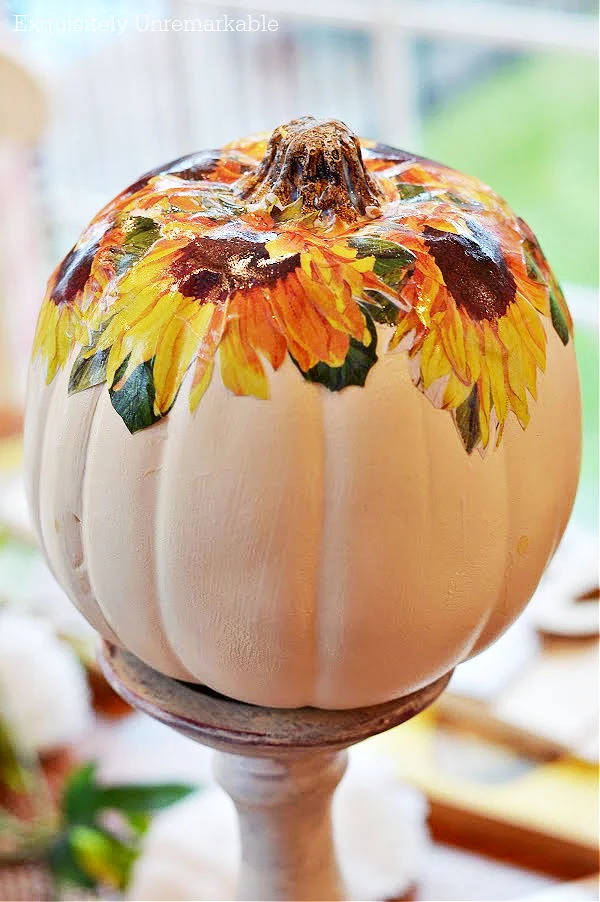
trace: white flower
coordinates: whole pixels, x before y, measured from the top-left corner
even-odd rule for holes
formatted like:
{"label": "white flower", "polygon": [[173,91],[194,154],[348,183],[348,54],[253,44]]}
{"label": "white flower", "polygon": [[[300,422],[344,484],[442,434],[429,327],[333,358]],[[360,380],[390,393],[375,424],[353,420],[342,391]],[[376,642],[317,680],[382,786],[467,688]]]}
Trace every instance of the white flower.
{"label": "white flower", "polygon": [[[351,752],[348,771],[334,797],[333,812],[334,834],[341,869],[352,899],[395,898],[404,893],[418,879],[429,837],[425,823],[427,805],[423,795],[398,781],[389,760],[361,749]],[[128,899],[149,902],[160,900],[186,900],[219,902],[234,899],[240,852],[238,824],[233,804],[223,790],[214,784],[155,817],[145,840],[143,851],[135,866],[128,894]]]}
{"label": "white flower", "polygon": [[84,672],[75,653],[66,643],[58,639],[48,624],[32,617],[6,610],[0,613],[0,715],[6,719],[17,740],[26,747],[39,752],[48,752],[69,744],[77,739],[91,722],[91,710],[89,702],[89,692]]}

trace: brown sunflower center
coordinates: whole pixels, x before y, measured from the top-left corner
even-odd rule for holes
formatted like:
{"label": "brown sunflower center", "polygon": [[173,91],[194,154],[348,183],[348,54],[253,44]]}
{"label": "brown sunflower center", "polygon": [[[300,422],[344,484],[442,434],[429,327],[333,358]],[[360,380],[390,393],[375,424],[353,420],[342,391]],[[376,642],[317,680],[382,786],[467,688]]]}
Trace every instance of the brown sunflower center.
{"label": "brown sunflower center", "polygon": [[179,282],[179,291],[186,297],[191,297],[203,301],[223,302],[233,291],[257,284],[268,285],[287,275],[300,265],[300,254],[295,254],[276,260],[271,259],[264,243],[275,235],[268,233],[257,233],[231,224],[211,232],[210,236],[199,236],[183,249],[172,267],[173,274]]}
{"label": "brown sunflower center", "polygon": [[55,282],[49,297],[58,306],[65,305],[69,306],[73,304],[77,295],[84,287],[90,275],[95,256],[99,246],[100,238],[95,238],[78,247],[74,247],[61,263],[58,269]]}
{"label": "brown sunflower center", "polygon": [[509,304],[514,300],[516,289],[515,280],[506,263],[499,243],[494,236],[474,222],[468,224],[474,238],[438,230],[428,226],[423,230],[426,243],[457,306],[465,309],[471,319],[478,321],[487,320],[493,323],[505,314]]}
{"label": "brown sunflower center", "polygon": [[257,169],[237,180],[236,189],[241,198],[252,203],[258,203],[268,195],[276,196],[280,208],[300,200],[298,216],[313,212],[335,215],[348,222],[354,222],[368,213],[375,216],[383,195],[375,177],[369,174],[365,168],[358,139],[345,124],[336,120],[318,120],[308,116],[294,120],[273,130],[264,158]]}

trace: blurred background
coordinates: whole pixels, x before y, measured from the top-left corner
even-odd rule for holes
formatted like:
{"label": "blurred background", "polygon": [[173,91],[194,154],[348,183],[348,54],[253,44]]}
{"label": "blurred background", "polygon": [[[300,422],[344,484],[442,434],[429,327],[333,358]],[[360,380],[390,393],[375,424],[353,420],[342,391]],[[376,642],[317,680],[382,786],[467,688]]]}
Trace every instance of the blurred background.
{"label": "blurred background", "polygon": [[[0,601],[52,622],[98,681],[80,624],[73,625],[33,548],[19,480],[21,416],[30,343],[45,282],[96,210],[147,169],[195,150],[212,147],[304,114],[342,119],[359,134],[420,153],[477,176],[494,187],[532,227],[563,286],[574,318],[584,404],[584,455],[579,495],[567,536],[529,612],[494,649],[462,668],[441,708],[405,728],[406,741],[387,736],[380,751],[398,763],[404,778],[428,799],[435,865],[406,876],[406,887],[420,882],[419,899],[510,899],[548,890],[563,880],[597,872],[598,590],[598,26],[595,0],[244,0],[209,3],[187,0],[4,0],[0,25]],[[150,726],[107,725],[104,708],[93,729],[83,726],[78,754],[99,756],[110,773],[125,774]],[[249,15],[277,23],[269,31],[224,33],[172,23],[214,22],[225,15],[238,18]],[[555,898],[597,898],[597,892],[580,886]],[[162,743],[174,742],[158,729]]]}

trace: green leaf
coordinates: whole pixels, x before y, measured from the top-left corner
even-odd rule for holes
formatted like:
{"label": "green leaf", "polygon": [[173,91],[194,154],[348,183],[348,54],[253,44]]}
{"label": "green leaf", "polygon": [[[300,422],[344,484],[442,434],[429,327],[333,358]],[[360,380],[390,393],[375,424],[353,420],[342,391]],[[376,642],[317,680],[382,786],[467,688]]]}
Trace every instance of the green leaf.
{"label": "green leaf", "polygon": [[[181,784],[129,785],[104,786],[97,781],[95,763],[87,763],[76,770],[71,776],[63,793],[63,833],[51,848],[49,855],[50,865],[57,880],[93,889],[102,883],[122,891],[127,887],[133,863],[138,855],[138,841],[148,828],[151,813],[183,799],[198,788]],[[129,844],[106,830],[101,824],[101,818],[108,811],[117,811],[132,830],[126,832]]]}
{"label": "green leaf", "polygon": [[401,245],[381,238],[370,236],[357,236],[349,239],[348,244],[352,247],[358,249],[357,258],[369,256],[375,256],[374,272],[383,282],[397,292],[405,278],[412,272],[416,258],[415,254]]}
{"label": "green leaf", "polygon": [[547,285],[549,293],[549,300],[551,319],[554,328],[562,342],[566,347],[570,338],[569,325],[563,314],[560,301],[566,304],[559,285],[551,271],[547,279],[535,258],[531,242],[525,241],[523,244],[527,273],[530,278],[540,284]]}
{"label": "green leaf", "polygon": [[101,800],[101,788],[96,779],[97,766],[93,761],[84,764],[72,772],[63,791],[62,802],[63,815],[67,824],[89,824],[93,823],[102,805]]}
{"label": "green leaf", "polygon": [[338,391],[350,385],[364,386],[369,371],[378,359],[376,354],[377,340],[376,328],[370,316],[365,313],[365,318],[371,341],[367,346],[351,337],[349,349],[343,364],[339,367],[331,367],[324,363],[320,362],[306,372],[302,371],[292,356],[292,359],[306,380],[322,384],[331,391]]}
{"label": "green leaf", "polygon": [[380,292],[372,289],[366,289],[365,294],[371,303],[360,303],[361,309],[366,313],[376,322],[383,325],[396,325],[398,320],[399,312],[399,308],[390,299]]}
{"label": "green leaf", "polygon": [[[110,388],[111,403],[132,434],[151,425],[162,417],[154,412],[154,403],[155,393],[152,369],[153,360],[140,364],[132,373],[121,389]],[[126,359],[115,375],[115,380],[114,384],[118,384],[128,366]]]}
{"label": "green leaf", "polygon": [[[452,192],[445,192],[441,195],[437,195],[442,199],[446,200],[446,199],[456,206],[463,209],[475,212],[483,209],[483,204],[471,198],[461,196]],[[434,197],[433,193],[430,197]]]}
{"label": "green leaf", "polygon": [[405,266],[412,265],[416,260],[415,254],[398,243],[374,236],[356,236],[349,239],[348,244],[357,250],[357,257],[362,258],[368,256],[374,256],[379,260],[393,260],[398,262]]}
{"label": "green leaf", "polygon": [[465,448],[468,454],[472,452],[479,442],[481,437],[479,419],[479,401],[478,396],[477,387],[475,384],[470,394],[464,402],[456,408],[455,417],[458,429]]}
{"label": "green leaf", "polygon": [[136,836],[141,837],[146,833],[152,821],[152,817],[150,814],[134,812],[130,812],[120,811],[121,815]]}
{"label": "green leaf", "polygon": [[546,279],[540,267],[536,261],[528,243],[524,242],[523,246],[526,264],[526,268],[527,274],[531,279],[539,284],[546,285]]}
{"label": "green leaf", "polygon": [[118,276],[123,275],[125,271],[146,253],[151,246],[160,236],[160,225],[154,220],[148,217],[136,216],[127,219],[124,225],[127,237],[119,251],[116,267]]}
{"label": "green leaf", "polygon": [[568,324],[564,316],[554,291],[550,289],[550,294],[549,298],[550,302],[550,310],[552,323],[555,330],[559,336],[564,346],[568,344],[570,336]]}
{"label": "green leaf", "polygon": [[428,193],[427,189],[421,185],[409,183],[397,182],[395,187],[398,189],[400,200],[410,200],[424,194]]}
{"label": "green leaf", "polygon": [[413,271],[413,264],[406,265],[399,260],[385,259],[377,259],[374,268],[375,274],[387,285],[395,291],[399,291],[403,282]]}
{"label": "green leaf", "polygon": [[182,800],[195,791],[196,787],[179,784],[158,784],[154,785],[117,785],[101,788],[102,808],[115,809],[129,815],[134,813],[143,814],[160,810]]}
{"label": "green leaf", "polygon": [[33,790],[38,776],[37,771],[38,770],[36,757],[32,754],[18,745],[7,722],[0,714],[0,784],[4,784],[7,788],[15,792],[25,794]]}
{"label": "green leaf", "polygon": [[89,356],[90,348],[85,348],[79,354],[74,364],[69,378],[68,391],[71,394],[85,390],[106,381],[106,366],[110,350],[108,349],[97,351]]}
{"label": "green leaf", "polygon": [[129,881],[132,868],[138,853],[136,849],[129,846],[104,830],[81,825],[73,828],[68,835],[68,843],[76,863],[82,873],[97,884],[104,884],[121,891],[125,890]]}
{"label": "green leaf", "polygon": [[59,885],[70,884],[89,890],[95,890],[97,886],[97,880],[86,873],[85,869],[81,866],[71,846],[69,836],[61,836],[57,842],[50,848],[47,858],[54,879]]}

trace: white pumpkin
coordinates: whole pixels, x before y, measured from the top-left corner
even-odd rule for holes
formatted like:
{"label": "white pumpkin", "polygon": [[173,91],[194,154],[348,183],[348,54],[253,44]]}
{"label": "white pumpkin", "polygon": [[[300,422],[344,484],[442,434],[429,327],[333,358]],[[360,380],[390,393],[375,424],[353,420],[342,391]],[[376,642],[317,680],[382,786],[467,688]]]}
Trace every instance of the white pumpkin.
{"label": "white pumpkin", "polygon": [[25,443],[29,498],[40,541],[59,583],[101,634],[167,675],[205,684],[229,696],[264,706],[345,708],[373,704],[405,695],[435,680],[499,636],[529,600],[568,520],[578,480],[580,445],[579,389],[568,310],[531,232],[487,186],[442,166],[371,142],[358,143],[342,125],[305,119],[281,127],[270,137],[230,145],[218,155],[195,155],[140,180],[100,213],[52,277],[40,319],[29,383]]}

